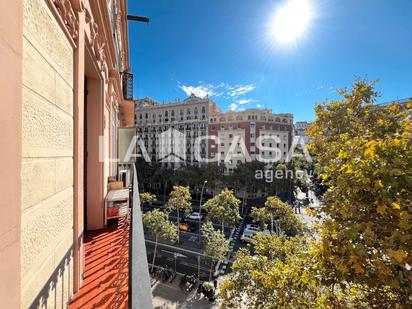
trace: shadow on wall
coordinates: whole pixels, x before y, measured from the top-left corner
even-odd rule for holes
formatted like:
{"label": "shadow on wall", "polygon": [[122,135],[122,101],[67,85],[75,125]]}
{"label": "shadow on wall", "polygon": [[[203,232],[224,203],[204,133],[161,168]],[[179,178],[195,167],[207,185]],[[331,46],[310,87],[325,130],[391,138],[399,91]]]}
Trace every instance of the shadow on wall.
{"label": "shadow on wall", "polygon": [[[73,246],[71,246],[62,259],[50,277],[37,296],[33,301],[29,308],[31,309],[44,308],[51,308],[50,304],[54,304],[53,308],[67,308],[69,303],[72,292],[73,252]],[[79,243],[82,243],[83,235],[79,236]]]}

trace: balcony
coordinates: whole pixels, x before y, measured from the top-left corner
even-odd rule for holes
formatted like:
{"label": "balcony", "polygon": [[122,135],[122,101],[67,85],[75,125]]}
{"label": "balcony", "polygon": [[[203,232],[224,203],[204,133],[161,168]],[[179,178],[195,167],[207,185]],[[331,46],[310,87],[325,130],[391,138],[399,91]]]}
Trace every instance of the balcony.
{"label": "balcony", "polygon": [[152,308],[152,299],[145,244],[140,207],[138,184],[135,170],[134,168],[133,191],[133,199],[128,216],[109,223],[105,229],[85,232],[84,241],[85,260],[84,265],[84,276],[81,289],[75,293],[69,306],[70,309],[87,308],[130,308],[134,309],[143,308]]}
{"label": "balcony", "polygon": [[105,229],[101,230],[86,232],[84,240],[85,259],[84,280],[81,289],[75,294],[69,307],[70,309],[103,307],[108,308],[128,308],[128,283],[129,257],[128,253],[129,245],[129,225],[125,219],[120,219],[119,222],[113,223]]}

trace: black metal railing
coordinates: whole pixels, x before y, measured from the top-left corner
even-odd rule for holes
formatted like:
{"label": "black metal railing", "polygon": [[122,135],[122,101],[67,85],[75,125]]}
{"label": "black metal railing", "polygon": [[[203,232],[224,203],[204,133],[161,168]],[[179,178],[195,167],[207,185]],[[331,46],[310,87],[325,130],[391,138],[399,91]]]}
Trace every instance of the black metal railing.
{"label": "black metal railing", "polygon": [[122,82],[123,92],[123,96],[125,100],[133,100],[133,74],[131,73],[123,72],[122,75]]}

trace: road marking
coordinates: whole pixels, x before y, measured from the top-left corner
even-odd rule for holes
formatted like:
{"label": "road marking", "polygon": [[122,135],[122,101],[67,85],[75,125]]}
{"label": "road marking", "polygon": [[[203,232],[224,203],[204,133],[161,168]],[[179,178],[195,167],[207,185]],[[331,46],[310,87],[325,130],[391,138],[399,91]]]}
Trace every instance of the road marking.
{"label": "road marking", "polygon": [[[183,261],[184,262],[180,262],[179,264],[184,265],[189,267],[198,269],[199,268],[197,264],[188,263]],[[200,269],[204,271],[208,271],[209,269],[207,268],[203,268],[205,267],[200,266]]]}
{"label": "road marking", "polygon": [[[177,247],[161,243],[159,243],[157,244],[171,249],[178,250],[184,252],[202,256],[206,257],[208,256],[201,253],[194,251]],[[145,241],[152,244],[155,244],[155,242],[147,239]]]}

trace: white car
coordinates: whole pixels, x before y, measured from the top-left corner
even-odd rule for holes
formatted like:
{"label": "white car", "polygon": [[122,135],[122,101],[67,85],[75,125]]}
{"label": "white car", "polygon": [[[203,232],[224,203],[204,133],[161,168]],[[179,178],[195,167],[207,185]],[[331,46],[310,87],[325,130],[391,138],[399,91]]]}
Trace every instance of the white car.
{"label": "white car", "polygon": [[247,224],[245,227],[245,231],[249,231],[255,233],[260,232],[261,230],[259,226],[254,224]]}
{"label": "white car", "polygon": [[256,233],[249,230],[247,230],[245,229],[240,239],[243,242],[250,242],[255,235]]}
{"label": "white car", "polygon": [[203,215],[199,212],[193,212],[188,218],[192,220],[198,220],[198,221],[203,219]]}
{"label": "white car", "polygon": [[247,231],[251,232],[255,234],[259,232],[262,232],[264,234],[270,234],[270,230],[266,229],[262,230],[260,226],[253,224],[247,224],[245,228],[245,231]]}

